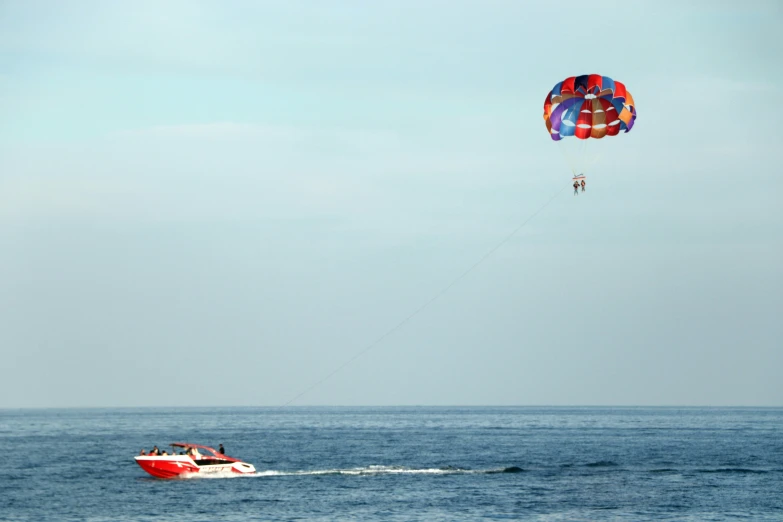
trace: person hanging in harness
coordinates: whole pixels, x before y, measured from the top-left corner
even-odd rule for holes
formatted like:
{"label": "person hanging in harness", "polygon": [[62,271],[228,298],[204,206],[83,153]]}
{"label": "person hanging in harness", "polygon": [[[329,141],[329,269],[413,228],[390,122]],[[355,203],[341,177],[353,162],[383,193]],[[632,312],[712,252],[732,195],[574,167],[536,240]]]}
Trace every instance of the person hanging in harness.
{"label": "person hanging in harness", "polygon": [[575,179],[573,184],[574,190],[574,195],[578,195],[579,182],[576,180]]}
{"label": "person hanging in harness", "polygon": [[585,190],[586,183],[584,177],[581,181],[581,187],[583,193]]}

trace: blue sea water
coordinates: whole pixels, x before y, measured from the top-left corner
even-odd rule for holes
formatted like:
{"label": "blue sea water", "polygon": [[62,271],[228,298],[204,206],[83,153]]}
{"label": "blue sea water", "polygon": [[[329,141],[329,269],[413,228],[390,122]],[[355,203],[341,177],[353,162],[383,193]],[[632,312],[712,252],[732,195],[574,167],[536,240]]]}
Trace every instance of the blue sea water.
{"label": "blue sea water", "polygon": [[[783,520],[783,408],[622,408],[474,407],[292,407],[288,408],[220,408],[0,410],[0,443],[4,450],[0,472],[0,520],[153,520],[157,521],[266,520]],[[225,446],[227,454],[254,464],[258,474],[233,478],[153,479],[134,463],[133,456],[155,444],[160,447],[176,441]]]}

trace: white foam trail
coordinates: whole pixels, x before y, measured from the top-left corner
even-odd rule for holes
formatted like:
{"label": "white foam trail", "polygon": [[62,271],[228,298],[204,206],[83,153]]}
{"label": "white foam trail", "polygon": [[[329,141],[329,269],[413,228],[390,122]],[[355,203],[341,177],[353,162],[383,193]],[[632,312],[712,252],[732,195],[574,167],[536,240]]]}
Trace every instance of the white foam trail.
{"label": "white foam trail", "polygon": [[342,469],[337,468],[321,470],[299,470],[291,471],[265,470],[250,474],[240,474],[232,472],[203,474],[197,473],[190,475],[184,474],[179,478],[206,478],[211,479],[216,478],[267,477],[308,476],[340,475],[351,476],[366,476],[399,474],[422,475],[444,475],[467,474],[489,474],[505,472],[505,469],[493,469],[473,470],[449,467],[445,468],[409,468],[398,466],[371,465],[371,466]]}
{"label": "white foam trail", "polygon": [[260,471],[251,476],[260,477],[291,476],[343,475],[353,476],[372,475],[401,474],[424,474],[437,475],[460,474],[481,473],[487,471],[477,471],[454,468],[425,468],[417,469],[394,466],[386,466],[374,465],[372,466],[343,469],[310,470],[290,471],[282,471],[270,470]]}

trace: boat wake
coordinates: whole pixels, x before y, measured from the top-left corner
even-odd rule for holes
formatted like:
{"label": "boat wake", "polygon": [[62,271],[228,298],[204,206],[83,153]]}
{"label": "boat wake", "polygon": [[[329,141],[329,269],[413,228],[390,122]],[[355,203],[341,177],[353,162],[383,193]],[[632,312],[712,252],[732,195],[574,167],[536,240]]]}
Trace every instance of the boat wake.
{"label": "boat wake", "polygon": [[484,474],[517,473],[526,471],[516,466],[501,468],[475,470],[449,466],[438,468],[414,468],[399,466],[370,465],[372,466],[339,469],[305,470],[286,471],[282,470],[265,470],[247,474],[225,473],[213,473],[208,475],[198,474],[193,474],[181,477],[186,478],[212,479],[216,478],[283,477],[318,476],[340,475],[347,476],[368,476],[404,474],[415,475],[457,475],[461,474],[468,475]]}
{"label": "boat wake", "polygon": [[422,475],[447,475],[470,474],[516,473],[525,471],[515,466],[504,468],[476,470],[449,466],[438,468],[412,468],[401,466],[370,465],[372,466],[341,469],[286,471],[267,470],[257,472],[251,475],[255,477],[300,476],[344,475],[351,476],[366,476],[399,474]]}

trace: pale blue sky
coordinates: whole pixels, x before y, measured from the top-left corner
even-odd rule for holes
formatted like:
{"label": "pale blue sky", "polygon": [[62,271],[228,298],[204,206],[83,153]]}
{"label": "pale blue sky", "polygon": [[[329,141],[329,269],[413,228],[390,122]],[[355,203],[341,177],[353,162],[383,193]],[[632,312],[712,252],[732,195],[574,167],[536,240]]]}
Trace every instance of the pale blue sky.
{"label": "pale blue sky", "polygon": [[782,405],[783,213],[780,197],[780,117],[783,10],[779,2],[602,2],[432,1],[128,2],[0,1],[0,399],[0,407],[196,405],[280,405],[350,358],[450,283],[569,182],[571,172],[541,119],[544,97],[556,82],[572,75],[599,73],[624,82],[636,100],[639,116],[633,132],[589,144],[598,161],[589,170],[588,191],[576,198],[566,190],[486,262],[398,332],[302,398],[296,404],[453,404]]}

